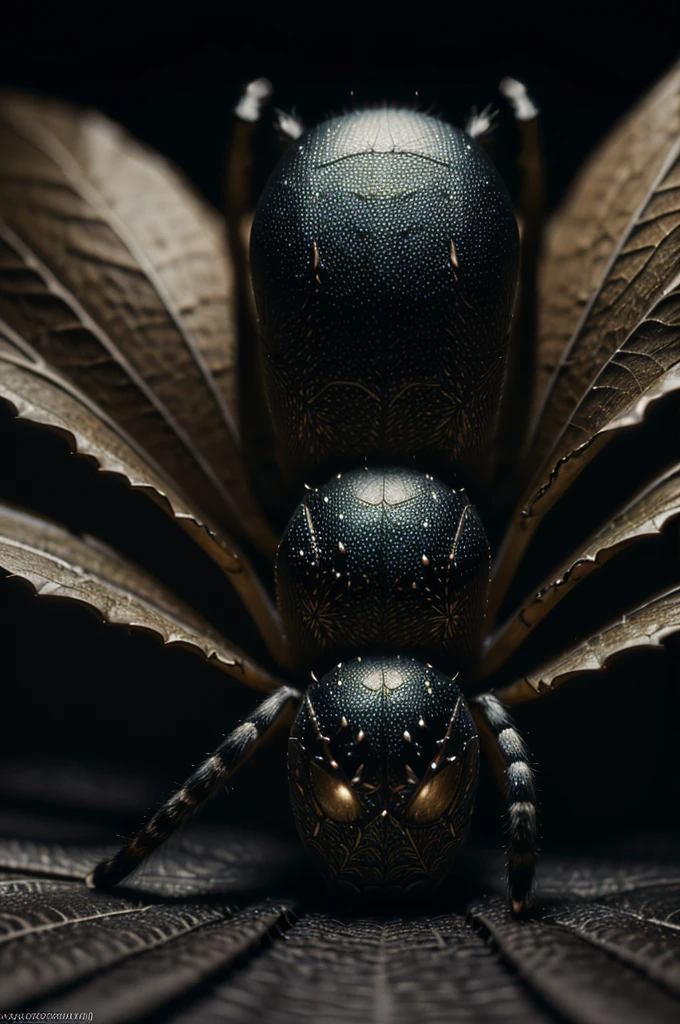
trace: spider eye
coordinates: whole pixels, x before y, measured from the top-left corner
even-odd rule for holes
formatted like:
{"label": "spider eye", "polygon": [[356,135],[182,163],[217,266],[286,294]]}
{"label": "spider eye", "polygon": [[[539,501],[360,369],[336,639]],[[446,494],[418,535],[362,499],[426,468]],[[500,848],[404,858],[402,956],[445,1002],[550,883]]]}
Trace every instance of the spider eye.
{"label": "spider eye", "polygon": [[405,810],[405,819],[416,824],[423,824],[431,822],[443,816],[454,801],[457,793],[462,772],[462,762],[459,757],[439,771],[425,778],[411,798]]}
{"label": "spider eye", "polygon": [[316,800],[325,814],[336,821],[348,823],[357,821],[361,815],[361,806],[357,797],[349,784],[341,778],[334,778],[311,761],[309,767],[309,775]]}

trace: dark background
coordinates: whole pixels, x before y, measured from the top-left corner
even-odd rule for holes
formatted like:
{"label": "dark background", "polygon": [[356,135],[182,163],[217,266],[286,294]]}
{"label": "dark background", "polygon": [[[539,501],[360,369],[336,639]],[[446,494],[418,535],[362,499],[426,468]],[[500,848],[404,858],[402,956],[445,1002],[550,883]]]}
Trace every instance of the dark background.
{"label": "dark background", "polygon": [[[266,74],[276,86],[276,105],[295,108],[308,124],[355,103],[402,102],[430,110],[462,124],[471,107],[497,102],[496,83],[506,73],[525,79],[542,110],[550,206],[554,206],[591,146],[675,58],[677,33],[670,4],[646,3],[633,19],[605,8],[500,11],[451,9],[447,21],[430,9],[413,10],[410,24],[367,27],[367,13],[328,7],[315,10],[314,21],[333,15],[342,30],[312,33],[308,22],[281,30],[260,7],[249,17],[231,15],[227,6],[183,3],[16,9],[6,17],[1,44],[0,78],[3,82],[98,107],[177,163],[212,202],[220,202],[221,170],[230,111],[244,82]],[[183,652],[162,650],[151,637],[101,625],[86,610],[32,597],[26,585],[12,580],[0,583],[3,713],[1,724],[0,828],[30,836],[105,839],[134,828],[141,812],[178,780],[253,703],[222,676]],[[538,765],[546,847],[611,834],[646,835],[678,826],[680,715],[677,654],[633,654],[601,677],[587,678],[517,713]],[[244,644],[248,630],[208,565],[195,569],[188,546],[147,502],[70,456],[62,441],[0,413],[0,496],[42,511],[74,527],[100,535],[146,563]],[[216,801],[218,812],[290,829],[281,742],[248,767],[234,794]],[[662,541],[645,545],[642,556],[624,567],[627,581],[660,562],[677,580],[678,538],[674,532]],[[482,795],[478,828],[501,837],[497,807],[488,788]],[[500,164],[513,186],[513,139],[502,126]],[[591,528],[609,505],[603,495],[591,499],[587,517]],[[611,474],[628,472],[627,456],[618,451],[610,459]],[[611,591],[591,593],[590,603],[610,609]],[[667,416],[658,429],[675,437],[677,419]],[[646,461],[643,442],[636,457]]]}

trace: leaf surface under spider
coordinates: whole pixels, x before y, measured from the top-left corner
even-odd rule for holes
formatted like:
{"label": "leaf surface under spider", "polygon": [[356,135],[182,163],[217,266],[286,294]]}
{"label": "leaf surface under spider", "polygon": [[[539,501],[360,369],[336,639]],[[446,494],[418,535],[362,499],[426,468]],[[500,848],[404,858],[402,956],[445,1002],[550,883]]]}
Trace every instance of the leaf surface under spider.
{"label": "leaf surface under spider", "polygon": [[[621,848],[545,856],[536,914],[520,923],[508,915],[498,894],[503,870],[496,849],[478,848],[473,861],[484,872],[478,884],[489,896],[473,896],[469,910],[449,888],[433,901],[384,911],[329,903],[309,890],[307,876],[295,874],[269,885],[271,899],[263,900],[238,890],[239,874],[247,887],[248,859],[262,846],[262,863],[273,868],[279,857],[269,838],[255,834],[241,841],[222,828],[204,833],[205,858],[194,855],[190,835],[146,871],[136,890],[104,895],[87,889],[77,878],[88,858],[83,846],[0,843],[0,888],[4,896],[0,917],[0,964],[6,967],[2,1004],[26,1010],[62,1012],[89,1010],[108,1024],[157,1012],[177,1024],[221,1018],[245,1022],[269,1018],[288,1024],[307,1016],[343,1024],[360,1019],[401,1024],[414,1019],[482,1022],[520,1020],[535,1024],[608,1024],[676,1021],[680,936],[674,920],[680,886],[680,864],[665,841],[648,841],[644,856]],[[222,870],[225,890],[204,887],[218,882]]]}

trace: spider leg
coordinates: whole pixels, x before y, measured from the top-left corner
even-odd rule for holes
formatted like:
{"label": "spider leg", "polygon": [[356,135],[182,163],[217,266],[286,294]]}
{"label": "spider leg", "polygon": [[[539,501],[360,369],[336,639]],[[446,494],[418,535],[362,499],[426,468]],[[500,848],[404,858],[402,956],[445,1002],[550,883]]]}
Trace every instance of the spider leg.
{"label": "spider leg", "polygon": [[197,768],[178,791],[173,794],[151,817],[131,840],[112,858],[101,862],[86,878],[86,884],[92,888],[108,888],[120,883],[183,824],[189,820],[238,770],[259,745],[269,740],[278,728],[292,720],[302,696],[291,687],[283,686],[262,702],[238,727],[228,734],[212,755]]}
{"label": "spider leg", "polygon": [[498,115],[498,111],[494,109],[491,105],[488,105],[480,111],[474,106],[465,124],[465,129],[466,133],[483,145],[488,141],[493,132]]}
{"label": "spider leg", "polygon": [[304,133],[305,128],[303,122],[294,110],[287,111],[276,108],[275,113],[275,128],[282,154]]}
{"label": "spider leg", "polygon": [[[498,434],[497,470],[501,478],[516,476],[517,456],[524,446],[533,395],[536,355],[537,315],[537,275],[545,212],[545,171],[539,129],[539,112],[522,83],[512,78],[504,78],[500,84],[500,91],[511,107],[518,129],[520,148],[518,160],[519,178],[519,192],[517,200],[517,214],[520,224],[521,244],[519,290],[516,300],[513,325],[506,372],[506,384]],[[508,501],[515,495],[508,494]]]}
{"label": "spider leg", "polygon": [[526,746],[505,706],[491,692],[474,697],[470,702],[470,709],[479,731],[482,747],[492,763],[496,776],[504,791],[507,807],[509,829],[507,874],[509,899],[514,913],[521,913],[529,907],[535,876],[538,853],[537,811],[533,772]]}
{"label": "spider leg", "polygon": [[231,140],[227,158],[225,188],[225,201],[228,230],[240,233],[243,219],[252,208],[252,190],[251,181],[253,157],[252,147],[254,134],[264,107],[271,97],[273,89],[270,82],[265,77],[249,82],[234,109]]}
{"label": "spider leg", "polygon": [[253,186],[252,181],[254,136],[264,107],[271,97],[272,87],[268,80],[260,78],[248,84],[234,110],[230,143],[227,155],[225,178],[225,209],[227,232],[234,269],[236,318],[238,334],[239,391],[238,396],[239,424],[245,467],[254,492],[269,518],[276,520],[276,510],[291,504],[286,498],[286,488],[276,461],[274,433],[265,399],[260,362],[257,320],[250,279],[249,258],[249,242],[253,213]]}

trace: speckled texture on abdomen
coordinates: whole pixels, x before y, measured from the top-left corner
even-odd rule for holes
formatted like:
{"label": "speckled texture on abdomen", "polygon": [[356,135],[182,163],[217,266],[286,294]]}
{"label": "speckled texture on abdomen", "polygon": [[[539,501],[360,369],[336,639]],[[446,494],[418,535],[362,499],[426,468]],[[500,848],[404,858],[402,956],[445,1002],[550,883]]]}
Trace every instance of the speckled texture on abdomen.
{"label": "speckled texture on abdomen", "polygon": [[280,442],[279,457],[292,478],[319,480],[370,455],[437,472],[472,487],[482,475],[499,403],[517,269],[518,247],[517,228],[509,198],[493,164],[466,134],[429,116],[406,110],[376,110],[351,113],[321,124],[304,136],[278,167],[261,198],[252,231],[251,261],[264,353],[263,363],[268,397]]}

